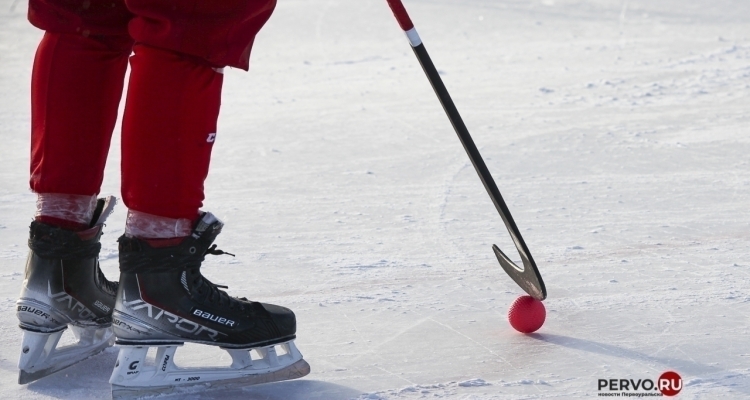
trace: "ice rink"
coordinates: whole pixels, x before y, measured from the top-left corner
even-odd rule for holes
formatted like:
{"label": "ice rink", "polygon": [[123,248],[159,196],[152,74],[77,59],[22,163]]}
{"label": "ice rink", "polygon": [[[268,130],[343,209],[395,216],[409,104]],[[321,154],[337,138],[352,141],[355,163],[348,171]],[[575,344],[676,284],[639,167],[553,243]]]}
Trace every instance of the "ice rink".
{"label": "ice rink", "polygon": [[[750,388],[750,1],[734,0],[404,0],[419,33],[498,184],[548,286],[547,322],[536,334],[522,335],[507,325],[507,308],[522,292],[500,268],[490,246],[495,243],[515,257],[511,241],[385,0],[280,0],[275,13],[255,42],[249,73],[227,69],[222,109],[205,206],[227,224],[216,244],[237,257],[211,257],[202,272],[233,295],[288,306],[298,314],[298,346],[313,369],[305,379],[233,390],[193,391],[160,397],[166,399],[338,400],[351,399],[577,399],[609,394],[652,394],[657,391],[599,389],[599,379],[654,380],[670,369],[683,377],[680,399],[748,399]],[[41,32],[28,24],[24,0],[0,0],[0,371],[0,399],[100,399],[109,397],[108,379],[117,355],[115,348],[27,387],[16,384],[21,337],[14,306],[22,284],[29,224],[35,209],[35,195],[28,190],[30,69]],[[116,238],[124,231],[125,207],[120,203],[103,231],[101,261],[108,278],[118,275]],[[190,344],[177,351],[177,364],[226,363],[230,359],[222,350]],[[101,194],[119,196],[119,124]]]}

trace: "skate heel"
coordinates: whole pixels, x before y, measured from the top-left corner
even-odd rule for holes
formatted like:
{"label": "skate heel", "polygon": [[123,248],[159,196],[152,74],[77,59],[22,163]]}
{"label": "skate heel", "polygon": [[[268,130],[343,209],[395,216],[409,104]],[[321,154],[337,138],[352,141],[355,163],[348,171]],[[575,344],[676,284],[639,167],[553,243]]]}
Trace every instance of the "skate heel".
{"label": "skate heel", "polygon": [[23,330],[23,338],[18,366],[19,370],[19,384],[25,384],[60,370],[94,355],[100,352],[113,344],[114,336],[111,328],[103,328],[70,326],[72,332],[77,339],[77,343],[59,348],[56,347],[65,329],[54,332],[38,332],[26,329]]}
{"label": "skate heel", "polygon": [[22,329],[31,331],[52,333],[64,330],[69,322],[69,318],[56,311],[55,308],[41,301],[31,298],[21,298],[16,303],[16,314],[19,321],[19,325]]}
{"label": "skate heel", "polygon": [[[222,349],[228,352],[232,359],[231,365],[224,367],[178,367],[174,362],[175,352],[180,345],[117,345],[120,349],[116,366],[110,379],[113,399],[128,397],[170,393],[176,388],[202,384],[214,388],[227,388],[294,379],[307,375],[310,371],[310,367],[292,341],[279,344],[251,349]],[[157,351],[153,361],[147,359],[149,347],[156,347]]]}

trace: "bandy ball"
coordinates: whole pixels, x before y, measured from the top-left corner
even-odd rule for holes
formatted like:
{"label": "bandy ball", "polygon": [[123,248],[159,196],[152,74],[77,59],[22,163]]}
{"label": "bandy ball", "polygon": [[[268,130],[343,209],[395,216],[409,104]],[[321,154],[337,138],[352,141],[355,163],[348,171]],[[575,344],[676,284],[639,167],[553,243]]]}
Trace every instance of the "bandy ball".
{"label": "bandy ball", "polygon": [[528,295],[524,295],[517,298],[512,304],[509,309],[508,316],[509,323],[513,328],[522,333],[531,333],[537,331],[544,323],[546,316],[546,310],[542,302]]}

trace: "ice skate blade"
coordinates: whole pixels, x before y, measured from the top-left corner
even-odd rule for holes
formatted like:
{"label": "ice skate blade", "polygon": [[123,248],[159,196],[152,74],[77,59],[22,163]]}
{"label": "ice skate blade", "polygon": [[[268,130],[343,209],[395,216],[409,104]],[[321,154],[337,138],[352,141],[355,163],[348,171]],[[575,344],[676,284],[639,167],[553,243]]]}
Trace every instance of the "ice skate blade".
{"label": "ice skate blade", "polygon": [[287,380],[291,380],[303,377],[310,373],[310,365],[303,359],[283,369],[274,372],[262,374],[250,375],[244,377],[218,381],[187,384],[179,386],[151,387],[135,387],[123,386],[112,384],[112,396],[113,400],[138,398],[155,396],[172,393],[178,390],[189,390],[202,386],[206,388],[217,389],[227,389],[238,388],[260,384],[278,382]]}
{"label": "ice skate blade", "polygon": [[64,331],[60,331],[52,333],[43,333],[24,330],[21,355],[18,362],[19,371],[18,384],[26,384],[32,382],[78,363],[99,353],[114,343],[114,336],[111,328],[87,328],[70,326],[78,342],[74,344],[57,348],[58,343]]}
{"label": "ice skate blade", "polygon": [[[178,345],[133,345],[121,346],[116,365],[110,380],[113,398],[117,399],[157,395],[199,386],[214,388],[233,388],[300,378],[310,373],[310,367],[292,341],[274,345],[254,348],[255,358],[251,355],[251,349],[222,349],[228,352],[232,359],[231,365],[224,367],[179,367],[173,362]],[[157,347],[155,358],[147,360],[149,347]]]}

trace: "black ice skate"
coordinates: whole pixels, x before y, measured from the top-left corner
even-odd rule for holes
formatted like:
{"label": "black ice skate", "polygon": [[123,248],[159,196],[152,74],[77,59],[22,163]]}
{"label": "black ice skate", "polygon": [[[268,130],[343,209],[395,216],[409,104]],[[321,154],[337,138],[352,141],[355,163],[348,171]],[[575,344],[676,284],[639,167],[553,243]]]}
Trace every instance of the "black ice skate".
{"label": "black ice skate", "polygon": [[[111,323],[117,288],[117,283],[108,281],[99,268],[98,255],[101,246],[99,242],[105,220],[117,201],[113,196],[105,199],[99,199],[91,227],[83,232],[73,232],[34,221],[30,227],[29,251],[22,290],[17,305],[17,315],[23,334],[22,350],[19,362],[19,384],[31,382],[81,361],[112,345],[114,340]],[[69,327],[79,341],[72,345],[57,347],[64,330]]]}
{"label": "black ice skate", "polygon": [[[177,245],[166,247],[153,247],[146,241],[124,236],[120,238],[120,284],[113,317],[113,325],[120,353],[111,380],[113,397],[169,392],[176,387],[194,384],[208,383],[213,387],[240,386],[299,378],[309,373],[309,366],[295,346],[296,320],[293,312],[287,308],[231,297],[201,275],[200,266],[206,254],[224,254],[212,244],[224,225],[210,213],[204,213],[191,234]],[[175,350],[185,342],[190,342],[218,346],[230,353],[232,360],[231,366],[211,368],[179,368],[174,363]],[[158,347],[154,362],[147,363],[145,358],[149,347]]]}

